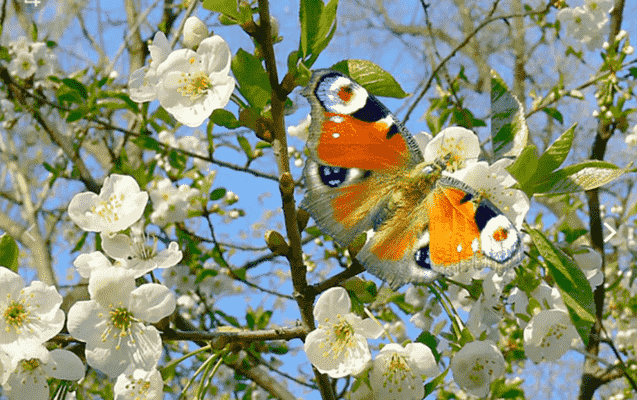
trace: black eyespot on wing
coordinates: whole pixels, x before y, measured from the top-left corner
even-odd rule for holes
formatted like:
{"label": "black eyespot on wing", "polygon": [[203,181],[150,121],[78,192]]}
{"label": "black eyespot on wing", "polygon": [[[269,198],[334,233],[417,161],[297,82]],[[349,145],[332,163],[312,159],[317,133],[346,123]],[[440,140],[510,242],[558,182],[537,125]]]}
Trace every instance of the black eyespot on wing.
{"label": "black eyespot on wing", "polygon": [[429,250],[429,246],[427,245],[425,246],[420,248],[415,252],[414,257],[415,263],[420,267],[424,269],[431,270],[431,263]]}
{"label": "black eyespot on wing", "polygon": [[460,204],[463,204],[472,200],[474,196],[473,195],[469,193],[465,193],[465,195],[461,201],[460,200]]}
{"label": "black eyespot on wing", "polygon": [[326,185],[330,187],[335,188],[340,186],[346,181],[348,173],[348,169],[344,168],[328,166],[322,166],[322,165],[318,168],[321,181]]}
{"label": "black eyespot on wing", "polygon": [[391,139],[394,136],[399,133],[399,129],[397,125],[396,124],[392,124],[388,132],[387,131],[386,137],[387,139]]}
{"label": "black eyespot on wing", "polygon": [[357,110],[351,114],[355,118],[365,122],[375,122],[380,120],[386,117],[390,114],[389,110],[379,101],[372,95],[370,93],[367,98],[365,105]]}
{"label": "black eyespot on wing", "polygon": [[493,204],[486,200],[482,200],[478,206],[476,210],[475,217],[475,221],[477,226],[480,231],[482,231],[488,222],[489,220],[503,213],[497,210]]}

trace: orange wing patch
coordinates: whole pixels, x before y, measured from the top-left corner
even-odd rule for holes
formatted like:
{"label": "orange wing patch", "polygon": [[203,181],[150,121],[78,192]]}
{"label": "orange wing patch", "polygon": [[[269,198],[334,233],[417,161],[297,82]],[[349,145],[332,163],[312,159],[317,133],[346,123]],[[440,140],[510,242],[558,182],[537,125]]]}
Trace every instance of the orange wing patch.
{"label": "orange wing patch", "polygon": [[466,193],[461,190],[447,187],[443,188],[437,187],[428,200],[429,227],[430,239],[429,249],[432,263],[440,265],[448,265],[457,264],[462,261],[471,259],[474,255],[479,254],[480,246],[479,247],[480,232],[474,220],[471,216],[475,215],[475,205],[470,201],[460,204]]}
{"label": "orange wing patch", "polygon": [[392,126],[383,121],[373,122],[367,122],[361,121],[349,115],[330,113],[326,112],[316,150],[318,157],[324,162],[330,165],[346,168],[356,168],[375,171],[384,171],[407,167],[410,161],[410,151],[405,139],[399,134],[395,134],[388,139],[387,134]]}

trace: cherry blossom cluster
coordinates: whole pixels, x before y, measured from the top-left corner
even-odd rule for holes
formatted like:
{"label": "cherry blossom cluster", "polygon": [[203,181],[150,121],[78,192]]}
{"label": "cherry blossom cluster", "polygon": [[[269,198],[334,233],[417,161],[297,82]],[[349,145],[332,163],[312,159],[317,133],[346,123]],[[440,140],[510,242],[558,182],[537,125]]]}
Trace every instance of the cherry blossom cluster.
{"label": "cherry blossom cluster", "polygon": [[[86,342],[86,359],[88,364],[113,378],[133,380],[145,376],[150,383],[162,350],[162,344],[159,332],[153,325],[172,313],[177,305],[174,295],[166,286],[155,283],[146,283],[136,288],[135,279],[157,268],[167,268],[176,265],[183,257],[175,242],[171,242],[165,250],[157,251],[156,239],[150,246],[141,226],[133,225],[141,218],[148,201],[148,193],[141,191],[136,181],[130,176],[114,174],[106,178],[99,195],[89,192],[77,194],[69,205],[69,215],[82,230],[100,232],[104,253],[116,261],[114,266],[101,251],[80,255],[74,263],[82,277],[88,278],[90,301],[78,301],[69,311],[67,325],[69,332],[74,338]],[[130,227],[130,234],[117,233]]]}
{"label": "cherry blossom cluster", "polygon": [[581,44],[586,45],[589,51],[601,48],[604,41],[604,31],[609,22],[609,13],[613,6],[612,0],[586,0],[583,6],[572,8],[566,8],[559,11],[557,15],[557,19],[566,26],[566,32],[569,38],[574,39],[578,48]]}
{"label": "cherry blossom cluster", "polygon": [[162,107],[176,118],[181,123],[191,127],[198,127],[208,118],[215,109],[223,108],[228,102],[235,86],[235,79],[229,75],[231,55],[228,45],[220,36],[215,35],[208,37],[207,27],[195,17],[190,17],[186,22],[184,34],[184,43],[192,48],[197,47],[196,51],[189,48],[172,51],[165,34],[161,31],[156,34],[149,49],[152,58],[150,64],[135,71],[130,75],[129,82],[130,98],[137,102],[146,102],[158,99]]}
{"label": "cherry blossom cluster", "polygon": [[[120,400],[138,398],[161,399],[163,395],[163,381],[156,367],[162,352],[162,343],[159,332],[153,325],[171,314],[176,309],[176,298],[167,286],[155,283],[147,283],[137,286],[134,280],[158,268],[171,268],[181,261],[182,255],[176,242],[172,242],[164,249],[158,251],[156,239],[150,241],[139,222],[149,199],[148,193],[141,191],[136,181],[130,176],[114,174],[106,178],[99,195],[89,192],[80,193],[73,197],[68,209],[71,219],[84,231],[99,232],[104,253],[98,251],[81,255],[73,262],[79,273],[87,281],[90,300],[77,302],[69,309],[66,328],[73,338],[86,343],[85,357],[88,365],[117,380],[115,387],[115,399]],[[59,349],[49,352],[42,344],[60,332],[64,324],[64,313],[60,308],[63,299],[53,286],[49,287],[36,280],[26,289],[22,278],[5,268],[0,268],[0,284],[7,295],[0,298],[0,327],[4,333],[0,337],[0,383],[9,399],[48,399],[49,393],[46,377],[77,381],[83,377],[85,368],[77,355],[66,350]],[[156,206],[162,206],[158,199]]]}
{"label": "cherry blossom cluster", "polygon": [[0,267],[0,326],[0,384],[3,390],[3,394],[11,400],[31,399],[36,400],[45,400],[49,398],[49,386],[46,379],[53,378],[71,381],[78,381],[84,377],[85,368],[79,357],[72,352],[64,349],[47,350],[44,343],[59,333],[63,329],[65,317],[60,307],[63,299],[54,286],[48,286],[40,281],[34,281],[26,287],[23,279],[17,274],[4,267]]}
{"label": "cherry blossom cluster", "polygon": [[12,59],[8,67],[9,72],[14,76],[24,80],[32,77],[36,80],[42,80],[47,78],[48,76],[53,75],[57,64],[57,58],[52,50],[43,42],[37,42],[31,43],[24,37],[20,37],[18,40],[11,42],[8,47],[10,55]]}

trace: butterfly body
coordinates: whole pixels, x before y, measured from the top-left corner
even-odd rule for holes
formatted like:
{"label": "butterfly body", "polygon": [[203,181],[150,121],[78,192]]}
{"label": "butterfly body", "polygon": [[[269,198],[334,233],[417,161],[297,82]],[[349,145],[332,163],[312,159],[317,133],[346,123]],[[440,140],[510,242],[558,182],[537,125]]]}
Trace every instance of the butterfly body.
{"label": "butterfly body", "polygon": [[439,273],[450,274],[475,268],[489,267],[498,271],[519,264],[523,254],[519,232],[502,212],[482,194],[446,172],[446,168],[453,159],[453,153],[426,163],[418,142],[375,97],[351,79],[336,71],[320,70],[315,72],[303,93],[312,104],[310,134],[307,144],[310,156],[304,170],[307,192],[300,206],[309,212],[321,230],[345,247],[361,234],[366,233],[366,242],[356,257],[369,271],[397,288],[408,282],[431,282]]}

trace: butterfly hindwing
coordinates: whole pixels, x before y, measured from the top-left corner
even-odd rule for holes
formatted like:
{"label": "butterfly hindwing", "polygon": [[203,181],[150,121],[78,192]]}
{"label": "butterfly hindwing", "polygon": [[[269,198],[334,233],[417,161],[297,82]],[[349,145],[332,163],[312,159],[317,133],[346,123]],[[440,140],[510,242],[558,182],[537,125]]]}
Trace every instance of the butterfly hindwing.
{"label": "butterfly hindwing", "polygon": [[512,223],[495,205],[464,183],[448,176],[423,174],[421,181],[434,183],[430,186],[422,184],[416,187],[424,187],[426,194],[415,205],[401,198],[414,195],[403,185],[389,206],[406,203],[410,214],[398,207],[384,222],[368,233],[368,240],[357,256],[368,271],[386,281],[395,289],[409,282],[430,283],[437,276],[436,272],[448,275],[472,269],[489,267],[499,272],[518,264],[523,256],[520,234]]}
{"label": "butterfly hindwing", "polygon": [[436,270],[447,274],[474,269],[489,267],[499,273],[506,269],[519,264],[523,257],[521,235],[512,222],[491,202],[468,185],[454,178],[444,176],[437,183],[437,187],[429,198],[431,203],[428,207],[431,222],[429,228],[431,237],[437,237],[430,245],[431,266]]}

